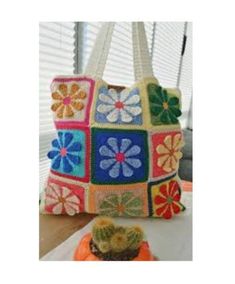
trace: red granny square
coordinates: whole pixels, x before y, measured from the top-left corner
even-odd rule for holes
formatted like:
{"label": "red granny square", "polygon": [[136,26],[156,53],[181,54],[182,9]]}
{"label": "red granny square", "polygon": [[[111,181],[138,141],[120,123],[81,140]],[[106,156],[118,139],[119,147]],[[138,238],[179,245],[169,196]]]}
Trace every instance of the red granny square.
{"label": "red granny square", "polygon": [[179,160],[182,156],[181,149],[183,145],[183,137],[181,131],[172,131],[170,132],[155,133],[151,135],[152,153],[152,178],[160,178],[171,175],[177,171],[179,166]]}

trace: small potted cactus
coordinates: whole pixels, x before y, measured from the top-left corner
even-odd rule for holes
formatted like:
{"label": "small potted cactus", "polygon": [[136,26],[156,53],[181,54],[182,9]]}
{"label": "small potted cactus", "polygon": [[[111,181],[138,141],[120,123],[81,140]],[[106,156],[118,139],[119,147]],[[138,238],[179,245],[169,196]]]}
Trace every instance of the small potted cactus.
{"label": "small potted cactus", "polygon": [[96,217],[91,233],[86,234],[81,240],[74,254],[74,260],[93,261],[103,260],[106,261],[145,261],[158,260],[151,254],[148,243],[144,239],[144,232],[140,226],[127,227],[119,226],[115,225],[112,219],[108,217]]}

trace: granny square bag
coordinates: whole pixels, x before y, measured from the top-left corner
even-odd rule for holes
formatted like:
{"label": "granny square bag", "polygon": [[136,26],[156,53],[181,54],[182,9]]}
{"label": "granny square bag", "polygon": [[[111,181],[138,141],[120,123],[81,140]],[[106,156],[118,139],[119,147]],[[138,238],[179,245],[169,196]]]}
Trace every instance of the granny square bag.
{"label": "granny square bag", "polygon": [[163,88],[153,74],[143,22],[133,22],[132,27],[132,35],[135,79],[135,83],[132,87],[113,86],[104,81],[102,77],[110,46],[114,23],[105,23],[102,27],[96,41],[84,75],[62,76],[55,77],[51,85],[52,99],[51,109],[53,113],[57,136],[51,143],[51,149],[47,155],[51,161],[51,168],[41,198],[40,208],[42,213],[55,214],[67,214],[72,215],[83,212],[93,213],[112,216],[143,217],[147,216],[169,218],[185,209],[181,202],[181,184],[178,174],[179,160],[182,156],[183,136],[178,118],[181,114],[180,90]]}

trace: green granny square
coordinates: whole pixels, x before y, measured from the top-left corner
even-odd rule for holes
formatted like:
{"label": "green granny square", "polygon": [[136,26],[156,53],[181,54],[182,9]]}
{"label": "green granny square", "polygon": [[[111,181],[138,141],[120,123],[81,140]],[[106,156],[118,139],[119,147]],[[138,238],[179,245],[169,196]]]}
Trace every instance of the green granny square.
{"label": "green granny square", "polygon": [[147,88],[149,103],[150,108],[151,122],[154,125],[163,125],[178,124],[179,122],[178,118],[181,114],[179,98],[160,86],[159,86],[155,84],[148,84]]}

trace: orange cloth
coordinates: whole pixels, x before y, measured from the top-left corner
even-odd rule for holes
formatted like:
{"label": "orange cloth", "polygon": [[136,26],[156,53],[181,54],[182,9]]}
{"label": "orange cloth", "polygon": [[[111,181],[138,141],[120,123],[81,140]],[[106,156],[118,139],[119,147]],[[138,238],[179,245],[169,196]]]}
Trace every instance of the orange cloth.
{"label": "orange cloth", "polygon": [[192,192],[192,182],[187,181],[183,180],[182,181],[182,187],[183,191],[188,192]]}

